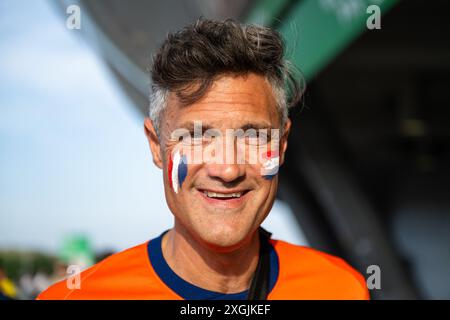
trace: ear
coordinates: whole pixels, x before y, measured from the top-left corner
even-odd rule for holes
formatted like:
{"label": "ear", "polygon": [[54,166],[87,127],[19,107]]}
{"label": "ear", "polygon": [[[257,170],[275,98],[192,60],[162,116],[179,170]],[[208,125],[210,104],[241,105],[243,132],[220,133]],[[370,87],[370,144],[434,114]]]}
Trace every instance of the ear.
{"label": "ear", "polygon": [[285,124],[283,131],[283,135],[280,140],[280,152],[281,150],[280,156],[280,160],[279,164],[280,166],[284,163],[285,159],[285,153],[287,149],[288,143],[288,137],[290,132],[291,126],[291,120],[288,118]]}
{"label": "ear", "polygon": [[153,157],[153,161],[156,166],[161,169],[163,168],[163,164],[161,154],[161,147],[159,139],[154,127],[153,124],[152,120],[150,118],[146,117],[144,120],[144,128],[146,136],[148,140],[151,152]]}

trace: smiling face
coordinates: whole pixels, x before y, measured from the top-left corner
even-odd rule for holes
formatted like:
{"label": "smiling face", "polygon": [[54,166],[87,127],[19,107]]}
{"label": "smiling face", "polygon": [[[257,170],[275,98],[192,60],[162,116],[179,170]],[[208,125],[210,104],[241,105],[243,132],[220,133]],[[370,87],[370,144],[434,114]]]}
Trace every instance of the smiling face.
{"label": "smiling face", "polygon": [[[225,163],[211,161],[214,151],[210,152],[211,146],[220,139],[209,139],[193,137],[191,145],[201,146],[204,151],[202,161],[193,163],[192,154],[180,148],[180,142],[170,135],[177,129],[184,128],[191,130],[195,121],[201,121],[203,130],[212,128],[226,137],[226,129],[241,129],[280,129],[280,118],[270,84],[265,78],[255,74],[243,76],[225,75],[217,79],[205,95],[199,100],[187,106],[182,105],[175,94],[171,93],[160,124],[161,136],[159,141],[156,137],[151,121],[146,118],[145,125],[155,164],[163,169],[165,194],[168,205],[176,220],[175,227],[179,226],[185,229],[195,239],[212,248],[223,251],[232,250],[248,239],[264,220],[272,207],[277,191],[278,178],[273,170],[278,160],[274,161],[274,155],[279,156],[279,165],[283,164],[290,124],[289,120],[285,125],[277,150],[265,151],[263,157],[267,162],[248,163],[250,150],[256,150],[257,146],[248,139],[243,139],[247,151],[243,151],[245,162],[238,162],[236,158]],[[231,148],[235,151],[240,148],[236,138],[235,142],[223,144],[224,154]],[[263,174],[266,166],[270,172],[269,176]],[[264,146],[270,149],[270,140]],[[265,150],[259,143],[259,150]]]}

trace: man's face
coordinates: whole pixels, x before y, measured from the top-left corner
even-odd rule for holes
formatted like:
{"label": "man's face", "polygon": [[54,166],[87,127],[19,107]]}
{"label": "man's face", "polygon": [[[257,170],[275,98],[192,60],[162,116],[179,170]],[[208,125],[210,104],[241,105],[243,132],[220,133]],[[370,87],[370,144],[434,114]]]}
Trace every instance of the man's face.
{"label": "man's face", "polygon": [[[171,94],[160,125],[161,136],[159,141],[155,137],[151,122],[148,118],[145,123],[155,163],[163,169],[165,194],[167,202],[179,225],[195,238],[210,247],[223,251],[232,250],[247,240],[263,221],[271,209],[276,195],[278,180],[277,175],[268,177],[263,174],[264,161],[249,161],[251,151],[260,157],[262,151],[266,156],[269,149],[269,155],[279,154],[279,164],[282,164],[287,144],[286,139],[289,131],[290,121],[286,124],[276,150],[271,149],[270,137],[267,142],[246,137],[235,139],[229,136],[230,129],[254,130],[265,129],[270,133],[272,129],[280,129],[280,119],[271,87],[267,80],[259,75],[251,74],[245,76],[223,76],[217,79],[207,93],[198,101],[188,106],[183,106],[175,94]],[[173,134],[178,129],[193,130],[194,122],[200,122],[203,130],[199,136],[193,136],[189,144],[181,143]],[[211,128],[222,135],[208,138],[201,134]],[[234,155],[221,162],[216,159],[218,151]],[[196,146],[196,151],[201,150],[201,161],[193,161],[193,151]],[[236,160],[240,151],[245,161]]]}

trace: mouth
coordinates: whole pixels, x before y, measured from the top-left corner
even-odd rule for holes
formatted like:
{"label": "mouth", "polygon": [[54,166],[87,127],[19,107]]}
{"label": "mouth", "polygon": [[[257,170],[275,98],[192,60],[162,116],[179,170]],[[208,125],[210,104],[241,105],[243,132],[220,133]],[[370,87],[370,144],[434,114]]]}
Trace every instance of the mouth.
{"label": "mouth", "polygon": [[230,209],[234,208],[238,208],[244,204],[248,197],[249,190],[215,190],[197,189],[199,195],[205,202],[209,207],[227,208]]}

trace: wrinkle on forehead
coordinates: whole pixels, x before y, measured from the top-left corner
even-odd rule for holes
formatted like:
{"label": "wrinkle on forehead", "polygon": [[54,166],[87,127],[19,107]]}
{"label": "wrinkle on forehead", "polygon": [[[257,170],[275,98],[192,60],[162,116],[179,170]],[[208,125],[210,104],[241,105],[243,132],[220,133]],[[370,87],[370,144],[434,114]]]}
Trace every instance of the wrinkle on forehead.
{"label": "wrinkle on forehead", "polygon": [[248,103],[260,103],[271,104],[271,102],[275,103],[270,83],[264,77],[254,74],[250,74],[243,76],[224,76],[216,80],[211,87],[206,93],[198,102],[199,104],[206,103],[236,103],[238,101],[243,104]]}
{"label": "wrinkle on forehead", "polygon": [[280,119],[274,95],[270,84],[264,77],[254,74],[243,75],[235,76],[225,75],[216,79],[204,96],[197,101],[185,107],[179,100],[175,93],[170,93],[168,99],[168,106],[162,118],[164,127],[170,131],[176,128],[176,124],[196,120],[207,122],[210,124],[220,124],[219,128],[224,126],[223,120],[230,121],[243,121],[247,118],[255,118],[269,122],[275,127],[279,124]]}

